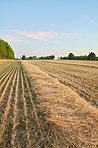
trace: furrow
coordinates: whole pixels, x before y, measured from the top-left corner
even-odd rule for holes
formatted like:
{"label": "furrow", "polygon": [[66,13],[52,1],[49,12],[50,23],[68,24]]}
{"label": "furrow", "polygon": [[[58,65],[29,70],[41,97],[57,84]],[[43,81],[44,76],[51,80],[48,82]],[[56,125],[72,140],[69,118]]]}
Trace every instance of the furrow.
{"label": "furrow", "polygon": [[16,71],[13,81],[10,92],[9,97],[6,108],[5,109],[4,113],[1,120],[0,134],[0,141],[2,141],[2,137],[4,133],[7,122],[7,117],[10,111],[11,105],[11,101],[13,93],[13,90],[15,83],[17,73]]}
{"label": "furrow", "polygon": [[7,75],[11,72],[12,68],[9,69],[2,74],[1,77],[2,77],[0,81],[0,84],[4,78],[6,78]]}
{"label": "furrow", "polygon": [[18,112],[17,104],[18,102],[18,94],[19,88],[18,90],[19,84],[19,69],[18,72],[17,81],[15,93],[15,99],[14,97],[15,104],[13,106],[14,111],[13,112],[13,117],[14,115],[13,121],[13,125],[11,137],[12,139],[11,138],[11,143],[12,147],[15,147],[15,142],[16,132],[16,128],[17,124],[16,120]]}
{"label": "furrow", "polygon": [[29,122],[27,117],[28,117],[27,109],[26,105],[26,101],[24,89],[23,76],[21,72],[21,76],[22,88],[23,97],[24,107],[24,112],[26,120],[26,131],[27,137],[28,147],[30,148],[31,146],[31,142],[29,130],[29,125],[28,127]]}
{"label": "furrow", "polygon": [[[3,64],[2,66],[4,66],[0,68],[0,72],[1,74],[3,70],[7,67],[13,63],[6,63],[8,64],[4,63]],[[7,65],[4,65],[5,64]]]}
{"label": "furrow", "polygon": [[8,75],[3,82],[0,87],[0,92],[7,81],[13,71],[14,68],[12,68],[12,69],[9,73]]}
{"label": "furrow", "polygon": [[6,70],[4,72],[3,70],[0,76],[0,78],[8,72],[10,68],[6,68],[8,69],[4,69]]}
{"label": "furrow", "polygon": [[[29,95],[32,106],[35,118],[36,122],[37,122],[38,130],[41,136],[42,139],[43,137],[43,135],[41,130],[42,128],[40,124],[40,122],[36,111],[34,103],[32,99],[32,95],[30,89],[27,79],[26,75],[23,71],[24,75],[24,76],[26,83]],[[32,114],[32,116],[33,116],[33,115]]]}
{"label": "furrow", "polygon": [[17,65],[15,64],[17,63],[12,62],[14,63],[12,63],[4,68],[2,71],[1,73],[0,71],[0,78],[8,71]]}
{"label": "furrow", "polygon": [[[11,75],[9,73],[10,77],[3,91],[3,92],[0,98],[0,107],[3,100],[3,99],[6,92],[10,82],[14,74],[15,71],[15,69],[13,70],[13,72],[12,71],[10,72],[11,73]],[[11,72],[12,72],[12,73]]]}

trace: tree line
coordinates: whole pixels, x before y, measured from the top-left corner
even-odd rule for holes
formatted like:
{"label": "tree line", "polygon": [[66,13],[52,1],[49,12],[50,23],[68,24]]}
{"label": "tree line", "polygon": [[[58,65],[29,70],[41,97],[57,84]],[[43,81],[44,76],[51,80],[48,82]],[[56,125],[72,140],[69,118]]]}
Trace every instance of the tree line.
{"label": "tree line", "polygon": [[[0,59],[14,59],[14,53],[11,47],[8,43],[3,40],[0,39]],[[72,53],[68,53],[70,54],[68,56],[60,57],[57,59],[62,60],[98,60],[98,56],[97,58],[96,55],[94,52],[90,52],[88,55],[80,56],[76,56]],[[54,60],[55,58],[55,56],[54,55],[46,56],[37,57],[35,56],[26,57],[24,54],[21,59],[24,60],[39,60],[37,59],[42,60]]]}
{"label": "tree line", "polygon": [[58,59],[63,60],[98,60],[98,56],[97,58],[96,55],[94,52],[90,52],[88,55],[80,56],[76,56],[72,53],[69,54],[68,57],[61,57]]}
{"label": "tree line", "polygon": [[[64,57],[59,57],[58,60],[98,60],[98,56],[97,58],[96,55],[94,52],[90,52],[88,55],[80,56],[76,56],[72,53],[69,53],[69,55]],[[26,58],[26,57],[24,54],[21,59],[24,60],[51,60],[55,59],[55,56],[54,55],[48,56],[43,56],[45,57],[41,56],[42,57],[31,56]]]}
{"label": "tree line", "polygon": [[0,39],[0,59],[14,59],[14,53],[11,47],[8,43],[3,40]]}
{"label": "tree line", "polygon": [[42,56],[38,58],[39,57],[33,56],[34,57],[31,56],[26,58],[26,56],[24,54],[21,59],[24,60],[38,60],[36,59],[43,60],[51,60],[55,59],[55,56],[54,55],[48,56]]}
{"label": "tree line", "polygon": [[61,57],[58,59],[63,60],[98,60],[98,56],[97,58],[96,55],[94,52],[90,52],[88,55],[80,56],[76,56],[72,53],[69,54],[68,57]]}

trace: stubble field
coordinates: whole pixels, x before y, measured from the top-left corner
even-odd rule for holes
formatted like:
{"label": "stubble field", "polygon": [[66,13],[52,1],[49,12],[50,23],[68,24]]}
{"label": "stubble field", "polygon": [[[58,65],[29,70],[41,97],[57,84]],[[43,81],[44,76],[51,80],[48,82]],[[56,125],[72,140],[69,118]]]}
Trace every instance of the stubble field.
{"label": "stubble field", "polygon": [[32,64],[38,67],[42,70],[50,75],[51,77],[56,78],[57,78],[59,82],[69,87],[75,91],[83,98],[87,101],[93,106],[97,106],[98,108],[98,62],[96,61],[32,61],[34,62],[30,61],[28,63]]}
{"label": "stubble field", "polygon": [[83,148],[81,147],[93,148],[98,147],[98,109],[97,111],[98,103],[98,62],[84,61],[41,61],[0,61],[0,148],[8,147],[7,148],[13,147],[26,148],[24,147],[35,148],[44,148],[50,147],[59,148],[78,148],[76,147]]}

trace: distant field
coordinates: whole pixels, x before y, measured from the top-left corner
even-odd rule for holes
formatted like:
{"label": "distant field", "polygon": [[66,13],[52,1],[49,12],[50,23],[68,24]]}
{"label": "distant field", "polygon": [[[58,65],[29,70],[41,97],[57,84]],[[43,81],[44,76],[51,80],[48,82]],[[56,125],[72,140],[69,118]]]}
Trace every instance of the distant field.
{"label": "distant field", "polygon": [[61,61],[57,60],[59,61],[28,61],[29,63],[34,65],[38,67],[42,70],[47,73],[51,76],[58,79],[58,81],[59,81],[65,85],[71,88],[78,93],[78,94],[92,105],[94,106],[98,106],[98,61],[66,61]]}
{"label": "distant field", "polygon": [[51,61],[41,61],[37,60],[33,61],[26,60],[20,61],[9,61],[0,61],[0,148],[17,148],[51,148],[78,148],[97,148],[98,146],[98,123],[98,112],[97,108],[98,104],[98,62],[92,61]]}

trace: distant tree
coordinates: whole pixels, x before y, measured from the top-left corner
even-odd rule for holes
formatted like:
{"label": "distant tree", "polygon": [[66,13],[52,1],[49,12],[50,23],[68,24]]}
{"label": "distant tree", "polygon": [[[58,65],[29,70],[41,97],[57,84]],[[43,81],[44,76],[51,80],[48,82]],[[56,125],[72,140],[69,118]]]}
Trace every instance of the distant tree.
{"label": "distant tree", "polygon": [[82,60],[87,60],[89,58],[87,57],[89,56],[85,55],[83,57],[82,55]]}
{"label": "distant tree", "polygon": [[39,57],[39,59],[50,60],[52,60],[56,57],[53,55],[49,56],[42,57],[44,56]]}
{"label": "distant tree", "polygon": [[68,59],[73,60],[75,57],[73,53],[71,53],[68,55]]}
{"label": "distant tree", "polygon": [[39,59],[43,59],[43,56],[42,56],[40,57],[39,58]]}
{"label": "distant tree", "polygon": [[66,57],[59,57],[58,60],[68,60],[70,58]]}
{"label": "distant tree", "polygon": [[68,59],[73,60],[94,60],[98,61],[98,57],[96,57],[95,53],[91,52],[87,57],[87,55],[81,56],[82,55],[78,56],[74,56],[73,53],[71,53],[67,56],[69,57],[60,57],[57,59],[62,60],[70,60]]}
{"label": "distant tree", "polygon": [[35,60],[38,58],[35,56],[33,56],[32,59]]}
{"label": "distant tree", "polygon": [[63,57],[59,57],[59,58],[61,61]]}
{"label": "distant tree", "polygon": [[62,60],[63,57],[58,57],[58,60]]}
{"label": "distant tree", "polygon": [[91,52],[90,54],[89,52],[88,59],[89,60],[95,60],[96,55],[94,54],[96,53]]}
{"label": "distant tree", "polygon": [[98,61],[98,57],[95,57],[95,60]]}
{"label": "distant tree", "polygon": [[75,56],[75,58],[73,59],[78,60],[87,60],[87,56],[85,55],[83,56]]}
{"label": "distant tree", "polygon": [[26,56],[24,54],[22,57],[22,60],[26,60]]}
{"label": "distant tree", "polygon": [[26,59],[28,60],[32,60],[34,58],[31,56]]}
{"label": "distant tree", "polygon": [[51,54],[50,59],[55,59],[55,57],[56,56],[52,55]]}

